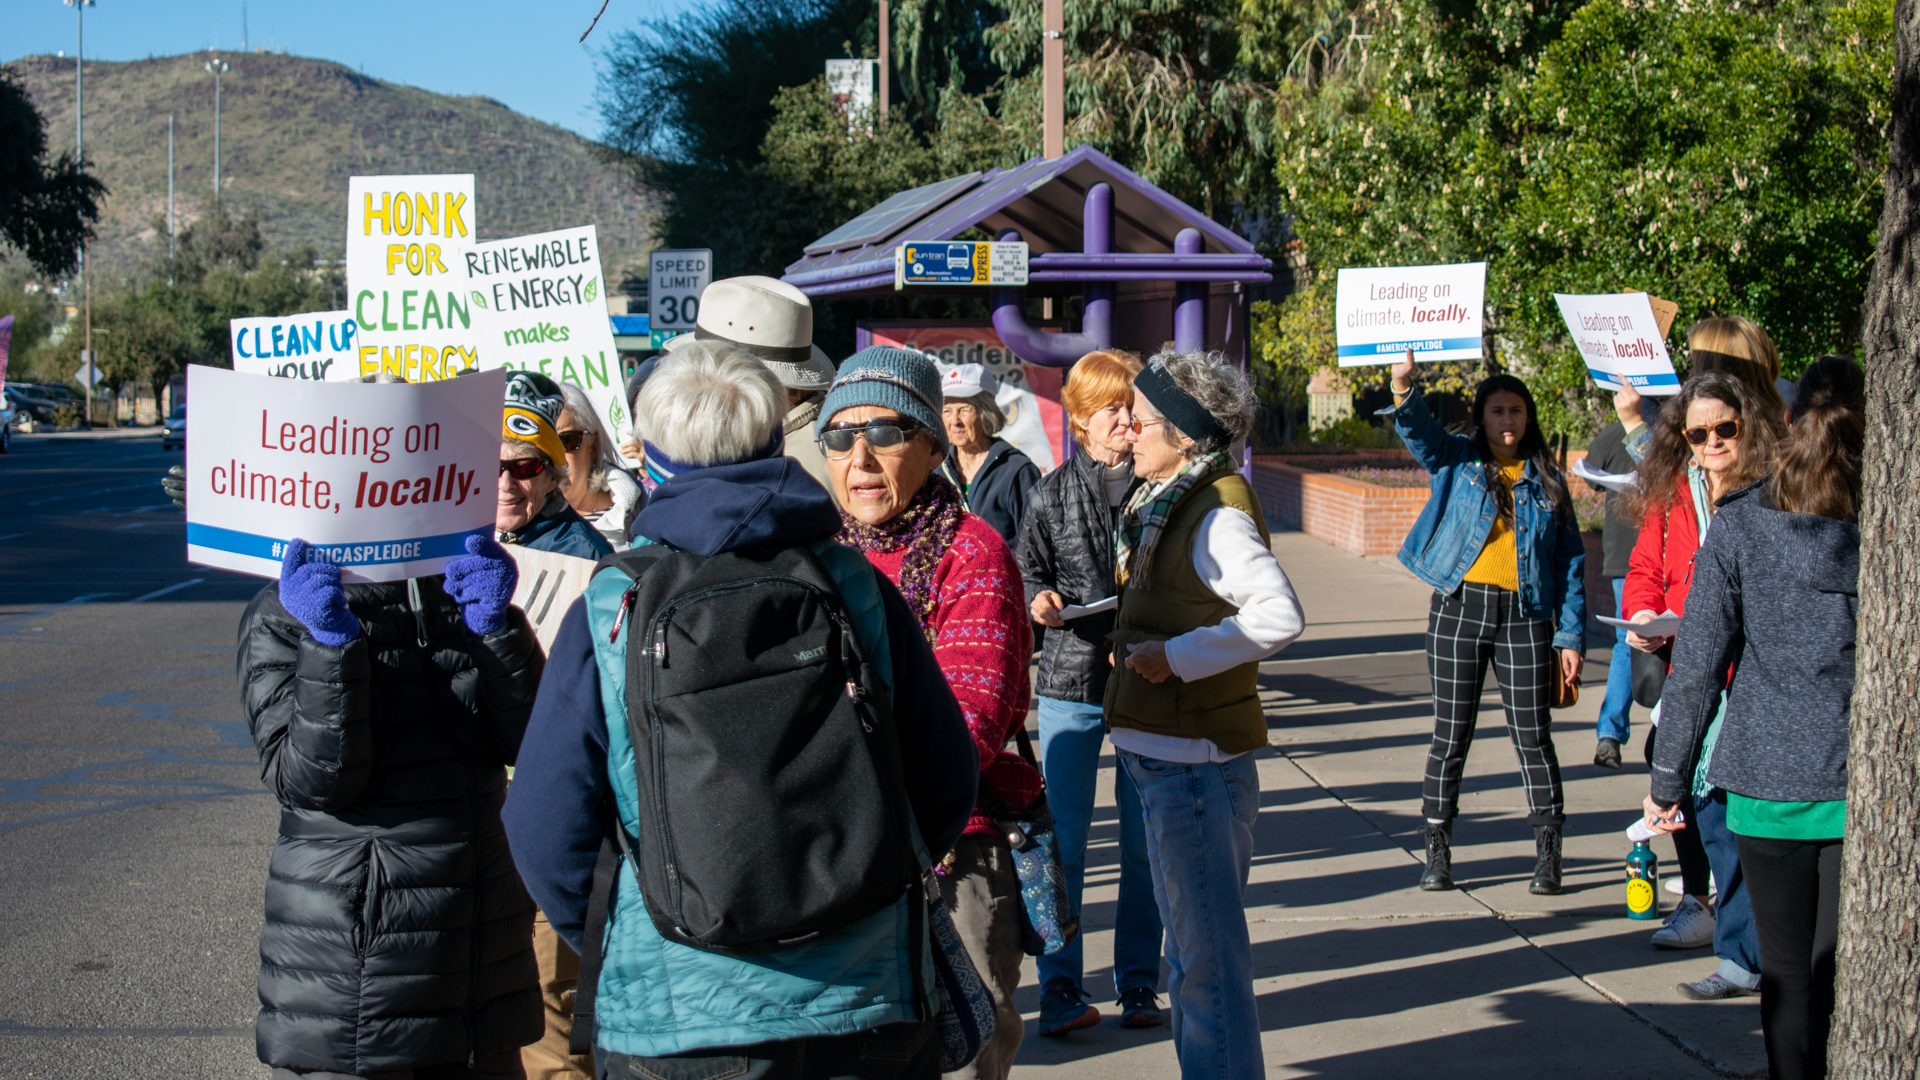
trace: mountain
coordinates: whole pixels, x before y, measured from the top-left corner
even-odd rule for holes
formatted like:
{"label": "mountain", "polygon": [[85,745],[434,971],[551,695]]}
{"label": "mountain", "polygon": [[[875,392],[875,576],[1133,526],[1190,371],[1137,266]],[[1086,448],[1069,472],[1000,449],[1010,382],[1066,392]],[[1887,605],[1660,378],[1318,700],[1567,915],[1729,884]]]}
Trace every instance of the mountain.
{"label": "mountain", "polygon": [[[339,258],[344,247],[348,177],[356,174],[475,173],[476,234],[484,240],[594,223],[609,282],[618,282],[629,266],[643,271],[652,215],[647,197],[598,156],[595,144],[573,133],[517,113],[491,98],[448,96],[368,77],[331,61],[259,52],[223,55],[232,68],[222,76],[220,115],[221,196],[231,209],[257,211],[270,248],[309,243],[324,257]],[[214,79],[204,68],[205,54],[127,61],[85,63],[86,155],[110,190],[94,247],[96,272],[129,271],[166,239],[163,223],[167,197],[167,117],[175,117],[175,206],[181,229],[210,202],[214,159]],[[74,60],[34,55],[11,64],[45,118],[52,152],[72,150],[74,130]]]}

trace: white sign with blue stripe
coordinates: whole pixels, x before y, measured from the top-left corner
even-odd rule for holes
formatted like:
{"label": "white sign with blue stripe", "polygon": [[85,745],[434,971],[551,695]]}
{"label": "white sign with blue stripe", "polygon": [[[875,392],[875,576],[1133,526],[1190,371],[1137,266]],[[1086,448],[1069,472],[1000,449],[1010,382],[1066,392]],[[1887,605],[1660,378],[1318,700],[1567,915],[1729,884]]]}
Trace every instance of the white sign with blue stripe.
{"label": "white sign with blue stripe", "polygon": [[1643,292],[1608,294],[1554,294],[1565,323],[1597,386],[1615,392],[1629,384],[1646,397],[1677,395],[1681,384],[1647,294]]}
{"label": "white sign with blue stripe", "polygon": [[1479,359],[1483,354],[1482,326],[1486,263],[1402,267],[1342,268],[1338,273],[1336,292],[1336,337],[1340,367],[1351,367],[1390,364],[1402,360],[1410,349],[1420,362]]}
{"label": "white sign with blue stripe", "polygon": [[187,556],[191,562],[277,578],[286,546],[294,537],[310,542],[318,556],[341,566],[343,580],[363,582],[390,581],[439,573],[449,560],[464,554],[468,535],[492,536],[505,373],[499,369],[418,385],[296,380],[192,365],[187,372]]}

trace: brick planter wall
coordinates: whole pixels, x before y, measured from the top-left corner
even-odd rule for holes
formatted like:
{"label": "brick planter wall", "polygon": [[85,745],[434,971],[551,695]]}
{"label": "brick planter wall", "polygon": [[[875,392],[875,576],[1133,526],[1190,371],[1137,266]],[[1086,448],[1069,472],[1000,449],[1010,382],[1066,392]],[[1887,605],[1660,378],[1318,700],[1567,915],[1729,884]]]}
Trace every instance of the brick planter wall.
{"label": "brick planter wall", "polygon": [[1270,521],[1294,529],[1362,555],[1394,555],[1430,497],[1426,488],[1389,488],[1338,475],[1299,468],[1276,459],[1254,459],[1253,486]]}

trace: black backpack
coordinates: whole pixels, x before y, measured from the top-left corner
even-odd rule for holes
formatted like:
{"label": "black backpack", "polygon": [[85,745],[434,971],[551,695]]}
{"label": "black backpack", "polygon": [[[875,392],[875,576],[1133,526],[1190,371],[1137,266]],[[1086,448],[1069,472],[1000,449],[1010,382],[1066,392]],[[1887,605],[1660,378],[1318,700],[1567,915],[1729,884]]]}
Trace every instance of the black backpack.
{"label": "black backpack", "polygon": [[800,943],[879,911],[919,880],[889,691],[868,662],[836,583],[813,551],[803,546],[702,556],[658,546],[644,546],[600,560],[632,578],[613,632],[628,624],[626,703],[640,813],[637,834],[628,838],[615,822],[614,838],[631,862],[652,922],[665,939],[714,953],[755,954]]}

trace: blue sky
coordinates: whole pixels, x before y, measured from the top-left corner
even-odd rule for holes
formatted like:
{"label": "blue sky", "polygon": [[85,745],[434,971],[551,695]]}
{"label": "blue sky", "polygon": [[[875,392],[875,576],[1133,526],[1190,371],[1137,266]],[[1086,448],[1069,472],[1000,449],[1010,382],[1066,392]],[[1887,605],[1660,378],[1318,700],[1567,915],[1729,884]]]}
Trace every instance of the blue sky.
{"label": "blue sky", "polygon": [[[531,116],[595,138],[601,126],[593,106],[595,50],[604,47],[613,31],[680,10],[698,0],[609,0],[606,13],[584,45],[579,42],[601,0],[286,0],[246,0],[247,46],[337,61],[378,78],[448,94],[483,94]],[[242,0],[100,0],[85,12],[85,54],[91,59],[128,60],[204,50],[215,45],[236,52],[241,44]],[[75,11],[58,0],[0,0],[4,12],[0,62],[75,48]]]}

